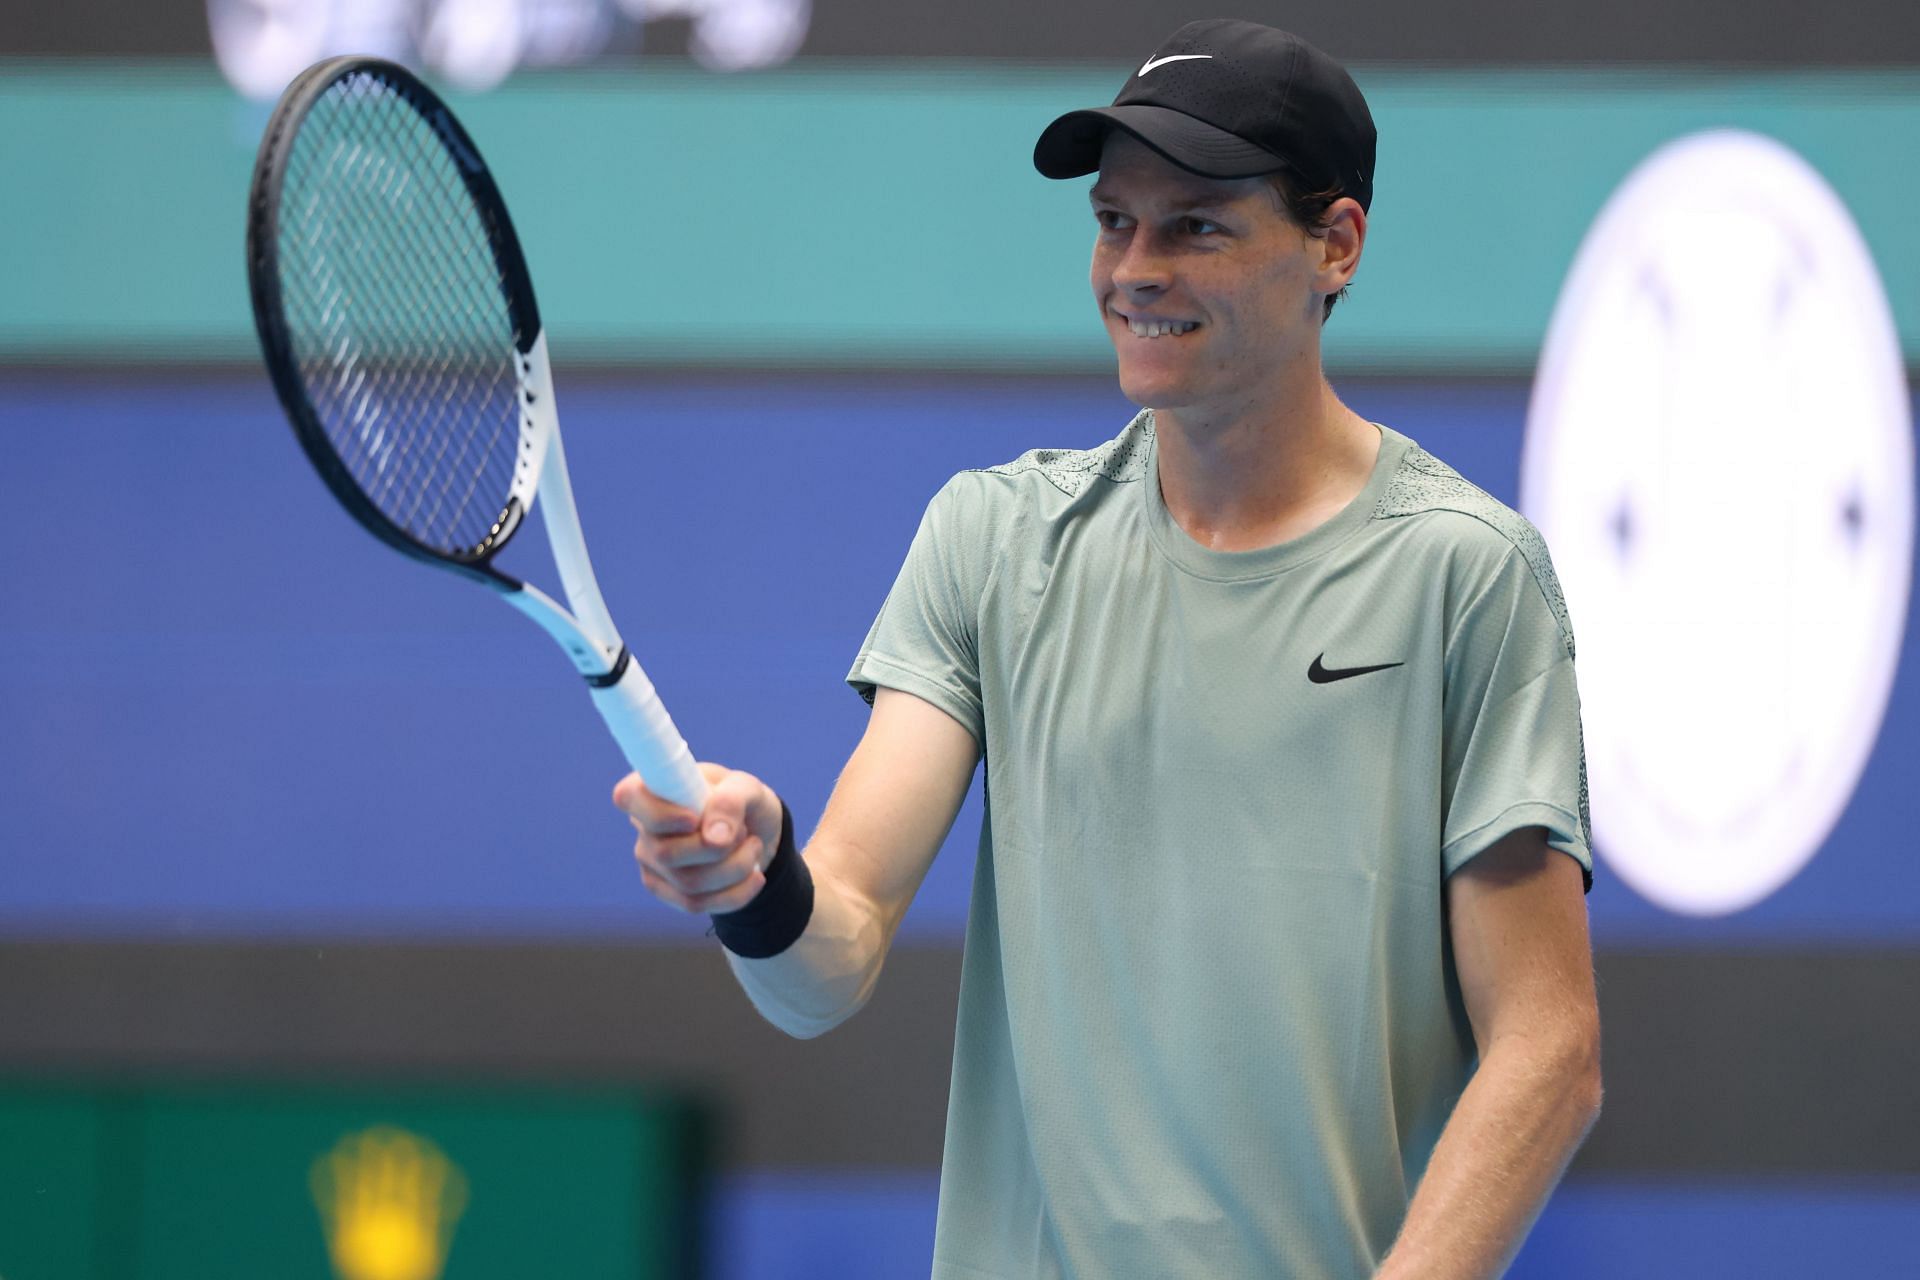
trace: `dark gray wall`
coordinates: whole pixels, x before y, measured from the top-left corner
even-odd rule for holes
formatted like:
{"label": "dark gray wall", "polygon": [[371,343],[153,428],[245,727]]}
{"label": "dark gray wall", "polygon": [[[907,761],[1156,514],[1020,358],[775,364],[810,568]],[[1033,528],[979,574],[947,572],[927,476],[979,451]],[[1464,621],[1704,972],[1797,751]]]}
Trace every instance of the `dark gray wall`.
{"label": "dark gray wall", "polygon": [[1141,57],[1181,23],[1196,18],[1234,15],[1293,30],[1347,62],[1404,61],[1474,65],[1519,62],[1604,62],[1858,66],[1920,63],[1920,18],[1910,0],[1843,0],[1833,5],[1808,5],[1796,0],[1616,0],[1608,5],[1559,0],[1381,0],[1369,3],[1309,6],[1256,1],[1234,5],[1156,3],[1151,0],[973,0],[964,4],[943,0],[817,0],[807,53],[850,55],[930,54],[974,57],[1131,59]]}
{"label": "dark gray wall", "polygon": [[[793,1041],[758,1019],[715,948],[613,945],[0,942],[0,1074],[177,1073],[594,1080],[642,1078],[691,1085],[715,1098],[728,1118],[724,1161],[731,1166],[935,1166],[941,1149],[958,977],[958,951],[944,947],[896,949],[872,1005],[839,1029],[815,1041]],[[1905,1101],[1920,1072],[1919,952],[1875,950],[1602,952],[1596,960],[1605,1034],[1606,1109],[1574,1169],[1603,1174],[1920,1174],[1920,1110]]]}
{"label": "dark gray wall", "polygon": [[[1460,65],[1512,63],[1617,62],[1776,66],[1887,66],[1920,64],[1920,10],[1909,0],[1842,0],[1833,4],[1807,4],[1799,0],[1616,0],[1608,5],[1559,0],[1380,0],[1374,3],[1313,6],[1257,2],[1228,6],[1156,3],[1145,0],[816,0],[804,54],[870,57],[929,56],[1035,59],[1127,60],[1139,57],[1184,20],[1228,13],[1296,30],[1345,61],[1410,61]],[[88,5],[23,3],[0,20],[0,55],[94,54],[115,56],[208,53],[204,0],[104,0]],[[666,21],[647,28],[644,43],[650,54],[684,52],[686,24]]]}

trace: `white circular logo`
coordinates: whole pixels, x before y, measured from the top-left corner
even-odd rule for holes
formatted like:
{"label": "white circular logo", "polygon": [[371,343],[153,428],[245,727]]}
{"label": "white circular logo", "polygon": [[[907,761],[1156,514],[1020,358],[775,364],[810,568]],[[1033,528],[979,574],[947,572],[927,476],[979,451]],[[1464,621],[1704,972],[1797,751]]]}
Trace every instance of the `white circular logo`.
{"label": "white circular logo", "polygon": [[1902,356],[1883,288],[1858,229],[1835,194],[1811,167],[1781,144],[1748,132],[1712,131],[1669,143],[1646,160],[1610,199],[1582,244],[1553,316],[1530,403],[1520,506],[1549,541],[1576,634],[1595,843],[1608,866],[1645,897],[1675,912],[1713,916],[1752,906],[1786,883],[1814,856],[1844,809],[1879,731],[1903,637],[1914,546],[1914,444]]}

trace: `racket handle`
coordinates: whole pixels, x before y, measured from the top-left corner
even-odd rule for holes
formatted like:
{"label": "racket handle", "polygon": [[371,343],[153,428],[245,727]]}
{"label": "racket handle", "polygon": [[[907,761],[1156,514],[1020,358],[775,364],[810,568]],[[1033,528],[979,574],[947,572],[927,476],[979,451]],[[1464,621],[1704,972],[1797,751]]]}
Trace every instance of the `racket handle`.
{"label": "racket handle", "polygon": [[678,732],[641,665],[629,656],[618,682],[604,687],[590,687],[590,695],[633,769],[639,773],[647,788],[661,797],[699,813],[703,808],[709,790],[687,744]]}

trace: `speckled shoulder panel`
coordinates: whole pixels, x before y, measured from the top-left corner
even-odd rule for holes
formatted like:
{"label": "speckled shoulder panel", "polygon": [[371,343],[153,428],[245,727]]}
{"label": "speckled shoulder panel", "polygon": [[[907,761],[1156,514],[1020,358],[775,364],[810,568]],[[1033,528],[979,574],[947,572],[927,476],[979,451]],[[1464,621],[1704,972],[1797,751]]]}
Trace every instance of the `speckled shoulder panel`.
{"label": "speckled shoulder panel", "polygon": [[1529,521],[1460,475],[1457,471],[1416,444],[1410,447],[1372,515],[1377,519],[1400,517],[1436,509],[1452,510],[1479,519],[1506,537],[1526,560],[1557,621],[1570,660],[1575,656],[1575,642],[1564,598],[1543,537]]}
{"label": "speckled shoulder panel", "polygon": [[1037,470],[1066,495],[1078,498],[1095,477],[1117,482],[1137,481],[1145,475],[1149,444],[1153,437],[1153,425],[1150,411],[1143,410],[1117,437],[1095,448],[1087,450],[1038,449],[1029,451],[1011,462],[980,470],[985,474],[1011,476]]}

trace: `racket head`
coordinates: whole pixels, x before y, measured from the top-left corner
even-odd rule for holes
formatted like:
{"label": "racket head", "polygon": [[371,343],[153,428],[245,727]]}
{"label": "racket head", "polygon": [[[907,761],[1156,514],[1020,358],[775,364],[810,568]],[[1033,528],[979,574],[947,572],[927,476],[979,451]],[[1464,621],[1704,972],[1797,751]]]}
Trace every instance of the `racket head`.
{"label": "racket head", "polygon": [[352,55],[321,61],[294,79],[277,104],[261,141],[249,194],[245,255],[256,326],[273,386],[303,449],[336,499],[370,532],[407,555],[507,588],[519,585],[487,563],[514,534],[533,501],[545,450],[541,429],[552,413],[531,413],[536,356],[545,375],[540,318],[524,257],[500,192],[477,147],[447,105],[412,73],[386,60]]}

